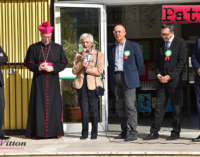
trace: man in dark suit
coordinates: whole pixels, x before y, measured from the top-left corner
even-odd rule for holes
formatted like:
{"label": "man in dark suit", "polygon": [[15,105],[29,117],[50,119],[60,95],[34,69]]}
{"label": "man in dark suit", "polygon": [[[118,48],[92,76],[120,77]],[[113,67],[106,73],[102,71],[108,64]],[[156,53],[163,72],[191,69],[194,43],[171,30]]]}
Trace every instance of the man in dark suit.
{"label": "man in dark suit", "polygon": [[[11,137],[5,137],[2,133],[2,129],[4,122],[4,110],[5,106],[4,91],[4,82],[3,75],[1,70],[1,66],[0,69],[0,139],[8,139]],[[2,63],[6,63],[8,61],[8,57],[7,56],[1,47],[0,45],[0,64]]]}
{"label": "man in dark suit", "polygon": [[[110,73],[110,77],[111,89],[114,93],[116,100],[119,116],[121,124],[121,129],[122,131],[119,136],[115,137],[115,139],[124,139],[127,141],[133,141],[137,139],[137,131],[136,129],[137,125],[137,121],[136,98],[136,88],[140,86],[139,80],[139,76],[142,70],[143,66],[143,59],[139,44],[135,42],[130,41],[125,38],[126,33],[125,28],[121,25],[116,25],[113,32],[116,40],[115,44],[111,45],[108,50],[108,57]],[[130,131],[128,128],[127,123],[129,125]],[[124,109],[124,103],[125,105],[125,112]]]}
{"label": "man in dark suit", "polygon": [[[192,57],[191,58],[192,63],[193,67],[196,72],[194,87],[196,96],[196,100],[197,108],[199,119],[200,121],[200,38],[199,36],[196,40],[196,41]],[[192,139],[193,142],[200,142],[200,135],[196,138]]]}
{"label": "man in dark suit", "polygon": [[168,100],[170,98],[173,110],[173,121],[171,135],[166,140],[175,140],[180,137],[180,133],[181,109],[181,95],[182,75],[182,71],[186,63],[187,51],[186,44],[184,40],[175,36],[174,35],[174,25],[169,23],[170,24],[163,24],[161,30],[161,37],[164,38],[157,43],[156,52],[155,68],[156,74],[158,80],[157,95],[157,99],[155,109],[155,113],[153,123],[150,130],[150,134],[143,139],[146,140],[157,139],[159,135],[158,132],[160,129],[164,115]]}

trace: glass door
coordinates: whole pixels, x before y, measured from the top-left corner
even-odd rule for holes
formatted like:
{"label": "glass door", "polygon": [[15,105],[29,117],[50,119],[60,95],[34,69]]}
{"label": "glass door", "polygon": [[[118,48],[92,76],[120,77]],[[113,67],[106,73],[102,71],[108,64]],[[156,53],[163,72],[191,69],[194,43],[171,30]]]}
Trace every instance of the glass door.
{"label": "glass door", "polygon": [[[186,64],[182,72],[182,99],[181,98],[182,110],[183,116],[190,116],[191,112],[190,109],[191,111],[190,104],[190,85],[189,87],[190,81],[190,73],[189,73],[191,69],[192,66],[191,61],[191,56],[189,54],[189,49],[188,48],[187,58]],[[187,49],[189,46],[187,43]]]}
{"label": "glass door", "polygon": [[[105,80],[104,78],[105,93],[103,97],[100,97],[99,111],[98,116],[99,114],[99,119],[98,130],[100,131],[107,130],[107,79],[106,81],[107,75],[107,51],[106,28],[106,20],[105,5],[80,4],[73,4],[56,2],[54,5],[55,15],[55,42],[61,44],[63,47],[66,55],[68,59],[68,65],[65,70],[59,73],[61,89],[61,94],[63,106],[63,124],[65,133],[77,132],[81,132],[82,127],[81,120],[81,113],[80,106],[77,100],[78,96],[76,90],[72,89],[72,84],[76,76],[72,74],[73,61],[76,53],[80,52],[84,49],[79,41],[80,35],[84,33],[89,33],[93,35],[95,41],[94,42],[93,48],[104,53],[105,59]],[[91,122],[89,125],[89,131],[91,131]]]}

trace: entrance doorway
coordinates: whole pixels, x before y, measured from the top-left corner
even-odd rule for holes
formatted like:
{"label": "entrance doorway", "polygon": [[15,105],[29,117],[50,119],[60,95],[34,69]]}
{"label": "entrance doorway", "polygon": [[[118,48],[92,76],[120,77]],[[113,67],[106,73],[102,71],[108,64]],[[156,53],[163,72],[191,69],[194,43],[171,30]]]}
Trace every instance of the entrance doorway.
{"label": "entrance doorway", "polygon": [[[137,96],[138,118],[138,131],[145,131],[149,132],[149,129],[152,123],[154,115],[154,109],[156,102],[156,86],[157,80],[154,72],[155,50],[156,45],[158,41],[162,39],[160,35],[160,31],[162,23],[162,14],[161,9],[163,4],[140,5],[135,5],[109,6],[107,6],[107,14],[108,46],[112,45],[115,41],[114,36],[112,32],[115,25],[120,24],[125,25],[126,33],[126,39],[134,41],[140,44],[141,50],[143,54],[145,67],[140,77],[140,83],[141,87],[137,89]],[[182,97],[183,129],[189,129],[194,128],[198,129],[199,126],[195,100],[195,96],[193,87],[194,81],[194,77],[195,73],[192,67],[191,62],[191,57],[193,50],[196,37],[200,36],[199,30],[197,28],[200,26],[199,24],[181,24],[175,23],[175,36],[182,38],[186,41],[188,49],[188,54],[186,66],[183,70],[182,75],[183,80],[182,81],[183,85],[181,93]],[[115,100],[114,94],[113,94],[109,87],[109,105],[108,129],[111,131],[121,131],[120,122],[118,117],[118,113],[116,109]],[[172,109],[171,104],[169,99],[163,123],[163,130],[170,130],[172,121]],[[143,103],[147,104],[144,107]],[[194,3],[199,5],[200,3]],[[145,102],[145,99],[149,101]],[[194,31],[192,30],[198,30],[199,31]],[[193,122],[191,126],[191,121]]]}
{"label": "entrance doorway", "polygon": [[[61,91],[63,107],[63,124],[65,133],[77,132],[81,132],[82,127],[81,120],[81,114],[80,107],[78,102],[78,98],[77,91],[72,88],[72,84],[76,76],[72,74],[72,70],[74,58],[76,53],[83,51],[82,45],[79,41],[79,37],[84,33],[89,33],[93,35],[94,41],[93,48],[101,52],[106,56],[107,52],[106,47],[107,47],[106,36],[106,27],[105,6],[103,5],[82,4],[78,4],[58,3],[60,2],[54,4],[55,14],[55,42],[61,44],[63,47],[68,60],[68,65],[64,71],[59,74],[61,87]],[[107,112],[106,114],[107,102],[107,89],[105,89],[105,96],[100,97],[99,111],[99,122],[98,131],[102,131],[106,129],[106,118]],[[106,76],[105,74],[105,79],[104,84],[106,87],[107,77],[107,70],[105,70]],[[91,126],[89,123],[89,130],[91,130]],[[105,67],[107,67],[107,63],[105,63]]]}

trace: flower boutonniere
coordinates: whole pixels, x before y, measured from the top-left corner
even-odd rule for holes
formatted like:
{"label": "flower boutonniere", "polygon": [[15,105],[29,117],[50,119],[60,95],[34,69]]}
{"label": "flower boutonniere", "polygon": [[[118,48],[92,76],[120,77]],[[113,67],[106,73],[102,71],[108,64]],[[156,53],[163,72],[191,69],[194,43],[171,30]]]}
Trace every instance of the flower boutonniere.
{"label": "flower boutonniere", "polygon": [[165,57],[166,55],[165,60],[170,60],[170,56],[172,55],[172,50],[168,49],[165,53]]}
{"label": "flower boutonniere", "polygon": [[128,50],[124,51],[124,57],[125,55],[124,59],[128,59],[128,56],[130,56],[130,52],[131,51]]}

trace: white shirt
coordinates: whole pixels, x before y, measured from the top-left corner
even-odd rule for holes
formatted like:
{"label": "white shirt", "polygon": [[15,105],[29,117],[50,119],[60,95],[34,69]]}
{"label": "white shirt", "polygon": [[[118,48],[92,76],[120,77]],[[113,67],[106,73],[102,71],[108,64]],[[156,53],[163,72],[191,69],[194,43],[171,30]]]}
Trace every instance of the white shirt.
{"label": "white shirt", "polygon": [[88,64],[89,65],[91,57],[92,57],[94,50],[93,48],[92,51],[89,55],[86,55],[86,57],[84,61],[86,61]]}
{"label": "white shirt", "polygon": [[124,71],[123,67],[124,55],[124,51],[126,40],[125,38],[124,42],[119,45],[117,44],[119,43],[115,42],[116,47],[115,52],[115,67],[114,71]]}
{"label": "white shirt", "polygon": [[[173,35],[168,42],[168,46],[170,47],[173,40],[174,39],[174,35]],[[165,43],[165,48],[166,46],[166,41]]]}

